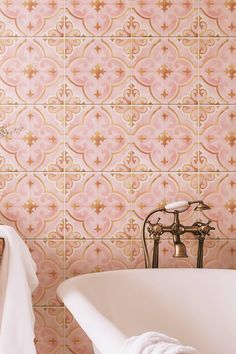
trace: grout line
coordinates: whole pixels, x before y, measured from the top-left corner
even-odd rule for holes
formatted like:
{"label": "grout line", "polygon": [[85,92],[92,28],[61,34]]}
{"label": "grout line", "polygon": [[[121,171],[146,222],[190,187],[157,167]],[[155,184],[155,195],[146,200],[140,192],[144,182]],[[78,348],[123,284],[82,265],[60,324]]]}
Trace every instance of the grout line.
{"label": "grout line", "polygon": [[[131,179],[130,198],[130,221],[132,218],[133,214],[134,204],[132,192],[133,180],[134,173],[132,163],[131,161]],[[133,48],[133,38],[132,25],[131,27],[131,87],[132,87],[134,79],[133,73],[134,71],[134,69]],[[133,142],[134,141],[133,136],[134,131],[133,128],[133,118],[134,104],[132,96],[131,97],[131,123],[130,127],[131,133],[131,153],[132,155],[132,150],[134,145]],[[131,18],[133,18],[134,7],[133,6],[133,0],[131,0]],[[131,256],[132,258],[133,250],[133,242],[132,237],[130,241],[131,243]],[[131,264],[133,263],[132,261]]]}
{"label": "grout line", "polygon": [[129,106],[137,107],[141,106],[142,107],[151,107],[149,108],[164,106],[168,106],[180,108],[183,107],[191,107],[191,106],[195,107],[199,105],[201,107],[221,107],[236,106],[236,102],[234,103],[224,103],[204,104],[200,103],[198,104],[194,104],[172,103],[152,103],[152,102],[145,104],[115,104],[111,102],[112,103],[103,103],[99,104],[95,103],[91,103],[71,104],[64,103],[62,104],[51,104],[41,103],[33,104],[35,103],[29,104],[24,103],[2,104],[0,102],[0,107],[11,107],[15,108],[20,107],[41,107],[45,108],[52,107],[75,107],[83,107],[85,108],[90,106],[94,107],[95,106],[101,107],[106,106],[113,108],[111,107],[131,107]]}
{"label": "grout line", "polygon": [[[66,239],[66,242],[71,241],[76,242],[74,241],[83,242],[92,241],[96,242],[107,241],[111,242],[120,241],[137,241],[141,240],[141,235],[140,233],[140,237],[134,237],[128,238],[130,237],[124,238],[105,238],[107,237],[101,238],[83,238],[85,239],[77,238],[70,238]],[[236,241],[236,237],[226,238],[228,237],[209,237],[205,240],[223,241]],[[23,240],[28,241],[36,241],[34,242],[42,241],[47,242],[52,240],[48,238],[28,238]],[[171,240],[174,238],[166,236],[165,238],[162,238],[162,241]],[[189,238],[183,238],[186,240],[196,240],[196,239],[192,237],[193,238],[187,237]],[[58,242],[62,242],[62,240],[54,238],[53,241]]]}
{"label": "grout line", "polygon": [[[146,39],[156,39],[161,40],[162,38],[169,39],[177,39],[192,38],[196,38],[193,34],[192,36],[174,35],[163,35],[159,36],[157,35],[137,36],[133,35],[129,36],[125,36],[105,35],[91,35],[75,36],[71,36],[63,35],[64,40],[77,38],[86,40],[87,39],[93,40],[100,39],[118,39],[116,38],[122,39],[131,38],[131,37],[139,39],[145,38]],[[62,36],[56,36],[38,35],[30,36],[16,35],[14,36],[0,36],[0,39],[25,39],[23,40],[32,39],[44,39],[53,38],[62,39]],[[199,35],[199,38],[210,39],[236,39],[236,35],[220,35],[210,36],[202,35],[204,36]]]}
{"label": "grout line", "polygon": [[235,174],[236,170],[223,170],[207,171],[209,170],[189,171],[174,170],[164,171],[154,171],[156,170],[140,171],[136,170],[132,172],[128,171],[121,171],[123,172],[111,170],[87,171],[81,171],[77,172],[69,171],[46,171],[40,170],[30,171],[26,170],[18,171],[9,171],[5,170],[7,171],[0,171],[0,175],[13,174],[13,175],[28,174],[42,174],[46,175],[53,174],[61,174],[66,176],[69,175],[76,175],[81,174],[79,175],[94,174],[100,174],[104,175],[110,173],[115,174],[113,175],[120,174],[131,174],[133,173],[134,175],[143,174],[151,175],[156,174],[162,175],[167,174],[167,175],[176,174],[182,175],[187,173],[192,175],[197,174],[200,172],[202,174],[211,174],[213,173],[218,175],[221,174]]}
{"label": "grout line", "polygon": [[[198,29],[197,48],[197,87],[198,93],[197,91],[198,99],[197,111],[198,119],[198,125],[197,144],[198,148],[197,149],[197,156],[198,160],[197,165],[197,173],[198,171],[197,178],[197,183],[198,187],[197,194],[198,199],[202,199],[200,197],[200,158],[199,160],[200,152],[200,115],[199,117],[200,111],[199,99],[200,71],[200,61],[199,57],[200,53],[200,25],[199,21],[200,11],[200,0],[198,0],[198,6],[197,10],[198,16]],[[198,220],[200,212],[198,210],[197,214]]]}
{"label": "grout line", "polygon": [[[66,148],[66,104],[65,91],[64,94],[63,110],[64,120],[64,135],[63,144],[64,142],[63,149],[64,149],[63,166],[64,170],[63,175],[63,182],[64,186],[63,195],[63,222],[65,221],[66,207],[66,195],[65,191],[66,185],[66,154],[65,156]],[[65,38],[66,32],[65,20],[66,8],[66,0],[64,0],[64,14],[63,18],[64,24],[64,36],[63,41],[64,51],[63,66],[64,64],[63,70],[64,68],[63,77],[63,86],[65,89],[66,77],[66,42]],[[65,281],[66,277],[66,229],[64,226],[63,233],[64,240],[63,259],[63,278]],[[66,354],[66,314],[65,305],[63,308],[63,317],[64,321],[63,326],[63,338],[64,354]]]}

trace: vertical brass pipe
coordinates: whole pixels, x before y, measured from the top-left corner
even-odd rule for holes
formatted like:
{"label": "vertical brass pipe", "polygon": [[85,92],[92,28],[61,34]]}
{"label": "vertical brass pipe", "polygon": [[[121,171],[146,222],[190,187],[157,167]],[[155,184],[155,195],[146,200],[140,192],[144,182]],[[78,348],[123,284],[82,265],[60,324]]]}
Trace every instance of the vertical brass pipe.
{"label": "vertical brass pipe", "polygon": [[152,267],[153,268],[158,268],[159,266],[159,245],[160,239],[159,237],[154,240],[153,254]]}
{"label": "vertical brass pipe", "polygon": [[199,236],[198,242],[198,246],[197,263],[197,268],[203,268],[203,258],[204,242],[205,238],[201,236]]}

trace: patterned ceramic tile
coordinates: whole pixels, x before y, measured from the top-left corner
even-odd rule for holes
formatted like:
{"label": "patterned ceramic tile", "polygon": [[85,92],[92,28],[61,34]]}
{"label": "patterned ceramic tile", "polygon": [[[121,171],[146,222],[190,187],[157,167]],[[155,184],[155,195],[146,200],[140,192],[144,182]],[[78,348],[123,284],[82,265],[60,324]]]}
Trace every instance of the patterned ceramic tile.
{"label": "patterned ceramic tile", "polygon": [[[12,170],[19,171],[39,171],[52,170],[52,167],[62,152],[64,147],[64,128],[58,123],[57,116],[54,112],[57,107],[47,106],[13,106],[0,106],[0,113],[3,118],[1,122],[2,126],[6,126],[9,134],[2,138],[0,142],[0,150],[5,159],[6,163],[5,167],[8,169],[8,165],[12,166]],[[0,170],[4,171],[4,167]]]}
{"label": "patterned ceramic tile", "polygon": [[66,32],[66,36],[73,36],[75,32],[81,36],[89,36],[93,37],[100,36],[127,36],[127,34],[122,32],[122,27],[128,27],[127,23],[131,17],[131,0],[107,0],[103,1],[99,0],[92,1],[82,0],[83,1],[66,0],[66,15],[68,20],[71,24],[71,33]]}
{"label": "patterned ceramic tile", "polygon": [[[113,234],[119,230],[129,215],[130,211],[130,194],[122,184],[116,174],[104,173],[88,173],[82,174],[74,175],[73,182],[67,190],[66,205],[67,214],[66,217],[69,223],[73,225],[73,230],[83,238],[110,238]],[[71,229],[68,234],[71,235]],[[69,178],[71,178],[71,174],[69,174]]]}
{"label": "patterned ceramic tile", "polygon": [[35,328],[36,338],[36,346],[37,354],[46,354],[44,353],[53,354],[64,354],[64,327],[65,329],[64,320],[64,307],[59,308],[51,307],[34,307],[36,322]]}
{"label": "patterned ceramic tile", "polygon": [[64,7],[64,0],[36,0],[38,1],[28,0],[23,1],[15,0],[1,2],[0,23],[0,36],[48,36],[58,36],[56,29],[61,26],[62,28]]}
{"label": "patterned ceramic tile", "polygon": [[207,96],[213,97],[216,103],[227,104],[236,104],[236,93],[235,89],[236,79],[236,69],[235,65],[236,57],[236,38],[219,38],[217,39],[213,39],[214,43],[212,46],[210,46],[200,58],[200,84],[202,85],[203,89],[207,90]]}
{"label": "patterned ceramic tile", "polygon": [[22,237],[27,239],[42,238],[47,238],[50,233],[54,232],[54,235],[60,238],[56,231],[59,223],[63,215],[63,202],[64,200],[63,195],[52,179],[50,174],[38,173],[20,173],[16,174],[12,173],[1,173],[1,184],[3,187],[0,195],[1,199],[0,208],[1,218],[3,222],[12,226],[17,230]]}
{"label": "patterned ceramic tile", "polygon": [[[170,173],[160,172],[161,173],[154,172],[152,173],[133,173],[134,177],[139,175],[143,175],[146,177],[141,180],[137,188],[132,191],[132,199],[136,207],[136,211],[138,215],[143,216],[153,209],[162,207],[166,204],[171,202],[175,200],[191,200],[197,197],[197,191],[192,184],[184,182],[186,177],[185,178],[185,173],[178,173],[174,172]],[[194,178],[194,172],[193,175]]]}
{"label": "patterned ceramic tile", "polygon": [[[232,269],[236,269],[236,244],[235,240],[219,240],[215,241],[211,241],[211,247],[208,248],[208,253],[205,260],[205,264],[204,264],[206,268],[215,268]],[[210,244],[210,242],[206,242],[206,246]]]}
{"label": "patterned ceramic tile", "polygon": [[205,202],[211,206],[211,210],[203,212],[206,217],[213,221],[216,230],[212,232],[213,238],[225,238],[230,239],[235,238],[236,234],[235,214],[236,212],[236,178],[235,173],[221,173],[215,174],[217,173],[201,173],[202,180],[206,182],[202,187],[201,185],[200,196]]}
{"label": "patterned ceramic tile", "polygon": [[[122,216],[120,220],[115,220],[112,218],[107,218],[103,215],[98,215],[94,221],[85,219],[81,221],[71,214],[70,210],[66,209],[65,228],[65,234],[67,239],[78,239],[82,240],[87,239],[94,239],[107,238],[111,239],[122,238],[130,239],[132,235],[132,230],[127,229],[123,234],[123,231],[129,223],[131,213],[130,206],[127,206],[127,212]],[[106,225],[102,226],[100,219],[105,219]],[[94,223],[94,228],[92,228],[92,223]],[[89,208],[91,208],[92,203]],[[68,173],[67,176],[68,179]]]}
{"label": "patterned ceramic tile", "polygon": [[80,327],[71,314],[67,309],[65,312],[65,322],[66,330],[65,334],[66,340],[66,350],[65,354],[83,353],[84,354],[94,354],[92,344],[88,337],[87,337],[85,333]]}
{"label": "patterned ceramic tile", "polygon": [[134,36],[162,36],[160,37],[169,36],[194,36],[194,34],[188,29],[196,26],[197,17],[198,1],[194,0],[184,1],[186,0],[175,0],[171,1],[167,0],[133,0],[132,14],[135,20],[140,25],[140,34],[136,32],[133,33]]}
{"label": "patterned ceramic tile", "polygon": [[203,155],[207,162],[205,165],[200,165],[200,170],[207,172],[209,171],[209,166],[211,166],[211,171],[226,171],[224,170],[232,171],[236,171],[236,153],[235,149],[236,139],[236,106],[222,106],[224,105],[216,107],[214,106],[211,107],[212,111],[204,122],[201,127],[200,134],[200,150],[202,157]]}
{"label": "patterned ceramic tile", "polygon": [[84,274],[111,270],[122,269],[130,268],[132,263],[132,258],[130,253],[131,247],[131,240],[122,241],[122,243],[118,240],[102,240],[83,240],[71,240],[66,242],[66,279],[80,274]]}
{"label": "patterned ceramic tile", "polygon": [[3,96],[9,99],[10,96],[11,103],[30,104],[49,103],[55,92],[60,82],[62,82],[64,70],[63,71],[64,64],[60,54],[55,49],[53,39],[51,44],[50,38],[25,38],[9,39],[1,52],[0,67],[1,91]]}
{"label": "patterned ceramic tile", "polygon": [[67,117],[68,117],[71,111],[76,112],[68,125],[66,133],[66,150],[67,156],[72,162],[67,169],[69,171],[75,171],[76,166],[84,171],[111,171],[115,165],[119,163],[121,159],[125,157],[131,149],[131,136],[130,128],[124,125],[125,121],[122,114],[117,113],[115,109],[112,109],[108,106],[88,106],[84,109],[82,109],[78,106],[74,107],[69,106]]}
{"label": "patterned ceramic tile", "polygon": [[[38,266],[40,285],[34,295],[36,318],[37,354],[92,354],[92,347],[89,340],[55,296],[55,290],[64,277],[98,271],[145,267],[141,239],[143,222],[149,211],[176,200],[201,198],[213,208],[200,214],[191,209],[180,217],[184,225],[192,225],[194,221],[212,219],[215,229],[205,242],[204,255],[205,268],[236,268],[236,228],[235,221],[236,203],[235,150],[236,58],[236,4],[235,0],[94,0],[43,0],[31,1],[5,0],[0,7],[0,128],[6,126],[10,134],[0,137],[0,221],[14,227],[27,244]],[[193,234],[182,235],[189,257],[185,259],[173,259],[173,243],[171,234],[164,234],[160,247],[160,267],[192,267],[196,265],[197,242]],[[168,225],[173,222],[172,215],[157,213],[152,221],[160,217],[162,223]]]}
{"label": "patterned ceramic tile", "polygon": [[[197,192],[191,184],[192,183],[186,183],[186,175],[183,173],[160,173],[146,173],[142,174],[134,173],[134,176],[138,178],[140,175],[144,175],[138,187],[133,190],[132,219],[132,226],[133,234],[132,238],[139,239],[141,238],[143,225],[144,220],[150,212],[156,209],[162,208],[169,203],[178,200],[198,200]],[[191,225],[198,220],[199,215],[191,208],[181,215],[181,221],[186,225]],[[159,217],[164,225],[171,225],[173,222],[173,215],[159,212],[155,214],[150,220],[155,223]],[[167,233],[162,236],[166,239],[171,237],[171,235]],[[192,238],[192,234],[187,233],[184,237]],[[190,175],[194,178],[193,174]]]}
{"label": "patterned ceramic tile", "polygon": [[227,1],[219,0],[200,0],[200,17],[204,24],[205,31],[199,35],[206,36],[236,36],[236,16],[235,18],[236,10],[236,4],[235,0],[225,0]]}
{"label": "patterned ceramic tile", "polygon": [[129,57],[129,52],[121,51],[119,38],[93,39],[80,39],[76,38],[76,43],[71,43],[72,39],[70,38],[66,40],[66,83],[73,93],[73,96],[80,97],[81,103],[94,104],[111,103],[115,100],[131,81],[131,63]]}
{"label": "patterned ceramic tile", "polygon": [[51,240],[27,240],[26,243],[37,266],[37,274],[39,281],[39,285],[34,292],[33,297],[33,301],[34,305],[47,306],[55,306],[62,305],[56,295],[56,290],[59,285],[64,279],[64,244],[63,240],[57,240],[53,239]]}
{"label": "patterned ceramic tile", "polygon": [[170,103],[174,104],[179,103],[193,90],[197,83],[197,62],[196,55],[192,53],[187,43],[185,43],[183,38],[172,38],[168,39],[162,38],[148,39],[148,40],[146,45],[142,47],[132,61],[133,71],[132,82],[141,97],[145,97],[148,103],[159,104],[165,104]]}
{"label": "patterned ceramic tile", "polygon": [[139,159],[142,164],[146,166],[146,170],[157,171],[181,171],[185,169],[186,164],[190,163],[191,160],[198,151],[198,137],[197,130],[194,125],[189,114],[190,108],[186,107],[172,106],[151,106],[143,107],[144,114],[140,114],[140,118],[134,123],[135,127],[133,133],[133,141],[132,150]]}

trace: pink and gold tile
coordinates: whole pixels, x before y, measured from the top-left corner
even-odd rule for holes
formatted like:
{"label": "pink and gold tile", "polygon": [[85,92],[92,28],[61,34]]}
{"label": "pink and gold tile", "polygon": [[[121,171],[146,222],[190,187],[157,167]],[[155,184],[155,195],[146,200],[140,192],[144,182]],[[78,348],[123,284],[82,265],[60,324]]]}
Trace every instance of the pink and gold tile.
{"label": "pink and gold tile", "polygon": [[1,138],[1,147],[4,152],[4,158],[7,163],[7,165],[3,165],[1,171],[5,172],[4,168],[8,169],[8,165],[10,165],[14,171],[41,171],[52,170],[52,165],[55,165],[57,160],[63,152],[64,144],[64,127],[59,123],[57,115],[54,113],[57,107],[49,106],[41,106],[11,105],[9,106],[1,106],[2,126],[6,126],[9,134]]}
{"label": "pink and gold tile", "polygon": [[45,38],[16,38],[10,39],[4,47],[1,53],[0,66],[0,73],[2,94],[6,97],[10,97],[11,103],[18,104],[48,104],[55,93],[59,84],[64,80],[64,68],[63,58],[64,54],[55,47],[53,39],[51,43],[49,36]]}
{"label": "pink and gold tile", "polygon": [[[198,151],[198,137],[197,130],[194,126],[194,122],[191,121],[190,108],[186,107],[172,106],[151,106],[146,107],[144,106],[142,111],[146,110],[145,114],[140,114],[140,118],[134,122],[133,139],[132,150],[134,155],[139,159],[141,164],[146,166],[145,170],[154,171],[184,171],[186,164],[189,164]],[[139,172],[137,168],[133,172]]]}
{"label": "pink and gold tile", "polygon": [[[162,37],[171,36],[196,36],[191,29],[196,27],[197,18],[198,2],[197,0],[183,1],[185,0],[176,0],[172,1],[164,0],[159,1],[151,0],[133,0],[132,5],[132,15],[137,24],[133,33],[134,36],[158,36]],[[136,31],[138,27],[140,31]]]}
{"label": "pink and gold tile", "polygon": [[[186,183],[186,178],[185,173],[165,173],[147,173],[143,175],[147,178],[142,180],[137,188],[133,190],[132,196],[133,200],[132,207],[132,214],[131,214],[133,230],[133,238],[141,238],[143,223],[148,214],[154,210],[162,208],[167,204],[179,200],[197,200],[197,191],[191,183]],[[184,224],[191,225],[198,219],[198,214],[193,211],[193,207],[181,215],[181,220]],[[159,217],[164,225],[171,225],[173,222],[173,215],[161,212],[157,212],[150,220],[155,223]],[[163,238],[169,238],[171,234],[165,234]],[[196,175],[191,173],[191,178],[196,179]],[[192,238],[192,237],[189,233],[184,236]],[[140,175],[138,173],[134,173],[135,177]]]}
{"label": "pink and gold tile", "polygon": [[122,113],[120,114],[115,109],[108,106],[88,106],[84,109],[77,106],[66,107],[66,116],[68,117],[72,110],[74,112],[72,120],[68,123],[66,134],[66,150],[67,158],[73,162],[68,166],[67,171],[74,171],[77,164],[81,171],[109,171],[113,170],[115,165],[119,163],[121,159],[127,155],[131,148],[131,133],[130,128],[125,126],[126,121],[125,120]]}
{"label": "pink and gold tile", "polygon": [[236,225],[235,221],[236,205],[236,177],[235,173],[222,173],[224,172],[217,173],[211,172],[213,173],[201,173],[201,179],[202,183],[200,191],[200,198],[205,200],[204,201],[212,208],[204,212],[205,217],[212,220],[212,225],[217,229],[214,231],[212,231],[212,236],[217,239],[221,238],[230,239],[235,238],[236,234]]}
{"label": "pink and gold tile", "polygon": [[130,240],[118,240],[73,240],[66,241],[66,278],[69,278],[73,276],[84,274],[104,271],[130,268],[132,264],[131,244]]}
{"label": "pink and gold tile", "polygon": [[207,96],[213,97],[216,103],[225,104],[236,104],[236,93],[235,89],[236,79],[235,71],[236,49],[236,40],[233,36],[232,38],[221,38],[213,39],[214,43],[210,46],[200,58],[200,75],[199,82],[202,86],[207,92]]}
{"label": "pink and gold tile", "polygon": [[85,333],[74,319],[70,312],[67,309],[65,312],[65,324],[66,350],[66,354],[82,353],[85,354],[92,354],[94,353],[92,345],[92,343]]}
{"label": "pink and gold tile", "polygon": [[210,1],[206,0],[200,0],[200,18],[202,22],[201,26],[205,30],[199,35],[206,36],[236,36],[236,22],[235,15],[236,5],[235,1],[228,1],[214,0]]}
{"label": "pink and gold tile", "polygon": [[217,107],[211,105],[211,112],[202,124],[200,131],[200,152],[203,160],[205,158],[205,163],[200,165],[200,170],[204,172],[213,171],[236,171],[236,153],[235,149],[236,139],[236,135],[235,131],[236,125],[236,107],[232,105],[226,106],[221,105]]}
{"label": "pink and gold tile", "polygon": [[196,54],[191,52],[188,43],[185,43],[184,38],[149,38],[146,45],[141,47],[138,53],[134,57],[132,61],[132,83],[135,87],[141,97],[145,97],[148,103],[159,104],[166,104],[170,103],[175,104],[179,104],[183,99],[189,95],[189,92],[193,90],[197,83],[197,59]]}
{"label": "pink and gold tile", "polygon": [[[186,183],[186,178],[185,173],[165,173],[146,173],[146,178],[141,181],[139,186],[133,192],[132,196],[133,200],[132,207],[132,217],[133,235],[135,239],[141,239],[143,223],[148,214],[154,210],[162,208],[167,204],[179,200],[187,200],[189,201],[198,199],[197,196],[197,191],[190,183]],[[193,207],[181,215],[181,221],[186,225],[192,225],[198,218],[198,214],[193,211]],[[171,225],[173,222],[173,215],[165,213],[157,212],[150,220],[155,223],[158,218],[161,218],[161,222],[165,225]],[[171,234],[165,234],[163,238],[169,238]],[[190,234],[186,234],[184,238],[192,236]],[[191,178],[197,178],[192,173]],[[139,176],[138,172],[133,174],[138,176]]]}
{"label": "pink and gold tile", "polygon": [[[207,256],[206,257],[205,262],[205,266],[206,268],[227,269],[236,269],[236,241],[234,240],[213,240],[215,241],[211,241],[211,247],[209,247]],[[206,241],[206,245],[208,244]]]}
{"label": "pink and gold tile", "polygon": [[[66,203],[66,218],[80,237],[85,238],[111,238],[115,232],[121,229],[121,226],[130,214],[130,193],[115,174],[105,173],[82,173],[80,174],[72,174],[75,177],[67,190]],[[66,175],[67,178],[71,178],[71,174]]]}
{"label": "pink and gold tile", "polygon": [[64,320],[64,311],[65,311],[63,307],[34,307],[35,316],[36,320],[35,329],[36,338],[35,343],[36,341],[36,346],[37,354],[46,354],[44,353],[53,354],[64,354],[64,327],[65,329]]}
{"label": "pink and gold tile", "polygon": [[22,36],[28,37],[35,36],[63,36],[63,32],[59,34],[57,30],[59,27],[63,27],[64,0],[39,0],[35,1],[29,0],[23,1],[13,0],[11,1],[3,1],[1,5],[0,24],[0,36],[5,36],[9,37]]}
{"label": "pink and gold tile", "polygon": [[39,280],[39,285],[33,294],[33,301],[34,305],[41,306],[55,306],[62,305],[56,295],[56,290],[59,285],[64,279],[64,244],[63,240],[51,239],[53,240],[27,240],[26,243],[35,262],[37,267],[37,276]]}
{"label": "pink and gold tile", "polygon": [[13,226],[20,235],[26,239],[47,238],[51,232],[55,232],[58,238],[62,237],[57,232],[57,228],[61,218],[63,217],[63,205],[64,199],[63,195],[56,185],[50,174],[42,173],[4,173],[0,176],[3,187],[1,191],[1,205],[0,209],[1,215],[1,221],[6,224]]}
{"label": "pink and gold tile", "polygon": [[66,83],[69,89],[73,91],[73,96],[79,97],[81,103],[92,104],[110,104],[114,102],[120,94],[131,82],[131,62],[129,56],[131,51],[121,48],[119,38],[86,38],[79,39],[75,37],[76,43],[72,42],[72,38],[66,38]]}
{"label": "pink and gold tile", "polygon": [[71,24],[71,32],[66,32],[66,36],[87,36],[91,37],[106,36],[128,36],[127,30],[129,26],[128,24],[131,19],[131,4],[132,0],[110,0],[102,1],[98,0],[94,1],[90,1],[84,0],[80,1],[68,0],[66,3],[66,18]]}

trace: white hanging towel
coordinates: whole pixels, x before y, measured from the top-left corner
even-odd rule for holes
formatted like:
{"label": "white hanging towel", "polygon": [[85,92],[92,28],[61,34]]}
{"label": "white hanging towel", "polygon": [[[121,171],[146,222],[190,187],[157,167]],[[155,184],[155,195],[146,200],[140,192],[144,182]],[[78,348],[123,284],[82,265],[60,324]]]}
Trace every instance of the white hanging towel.
{"label": "white hanging towel", "polygon": [[32,306],[32,293],[38,285],[38,280],[36,274],[36,266],[26,245],[22,239],[18,235],[12,227],[0,225],[0,237],[4,238],[5,244],[2,260],[0,267],[0,354],[36,354],[34,339],[34,325],[35,319]]}
{"label": "white hanging towel", "polygon": [[156,332],[146,332],[141,335],[128,338],[123,345],[120,354],[199,354],[194,348],[187,346],[181,345],[179,341],[164,334]]}

